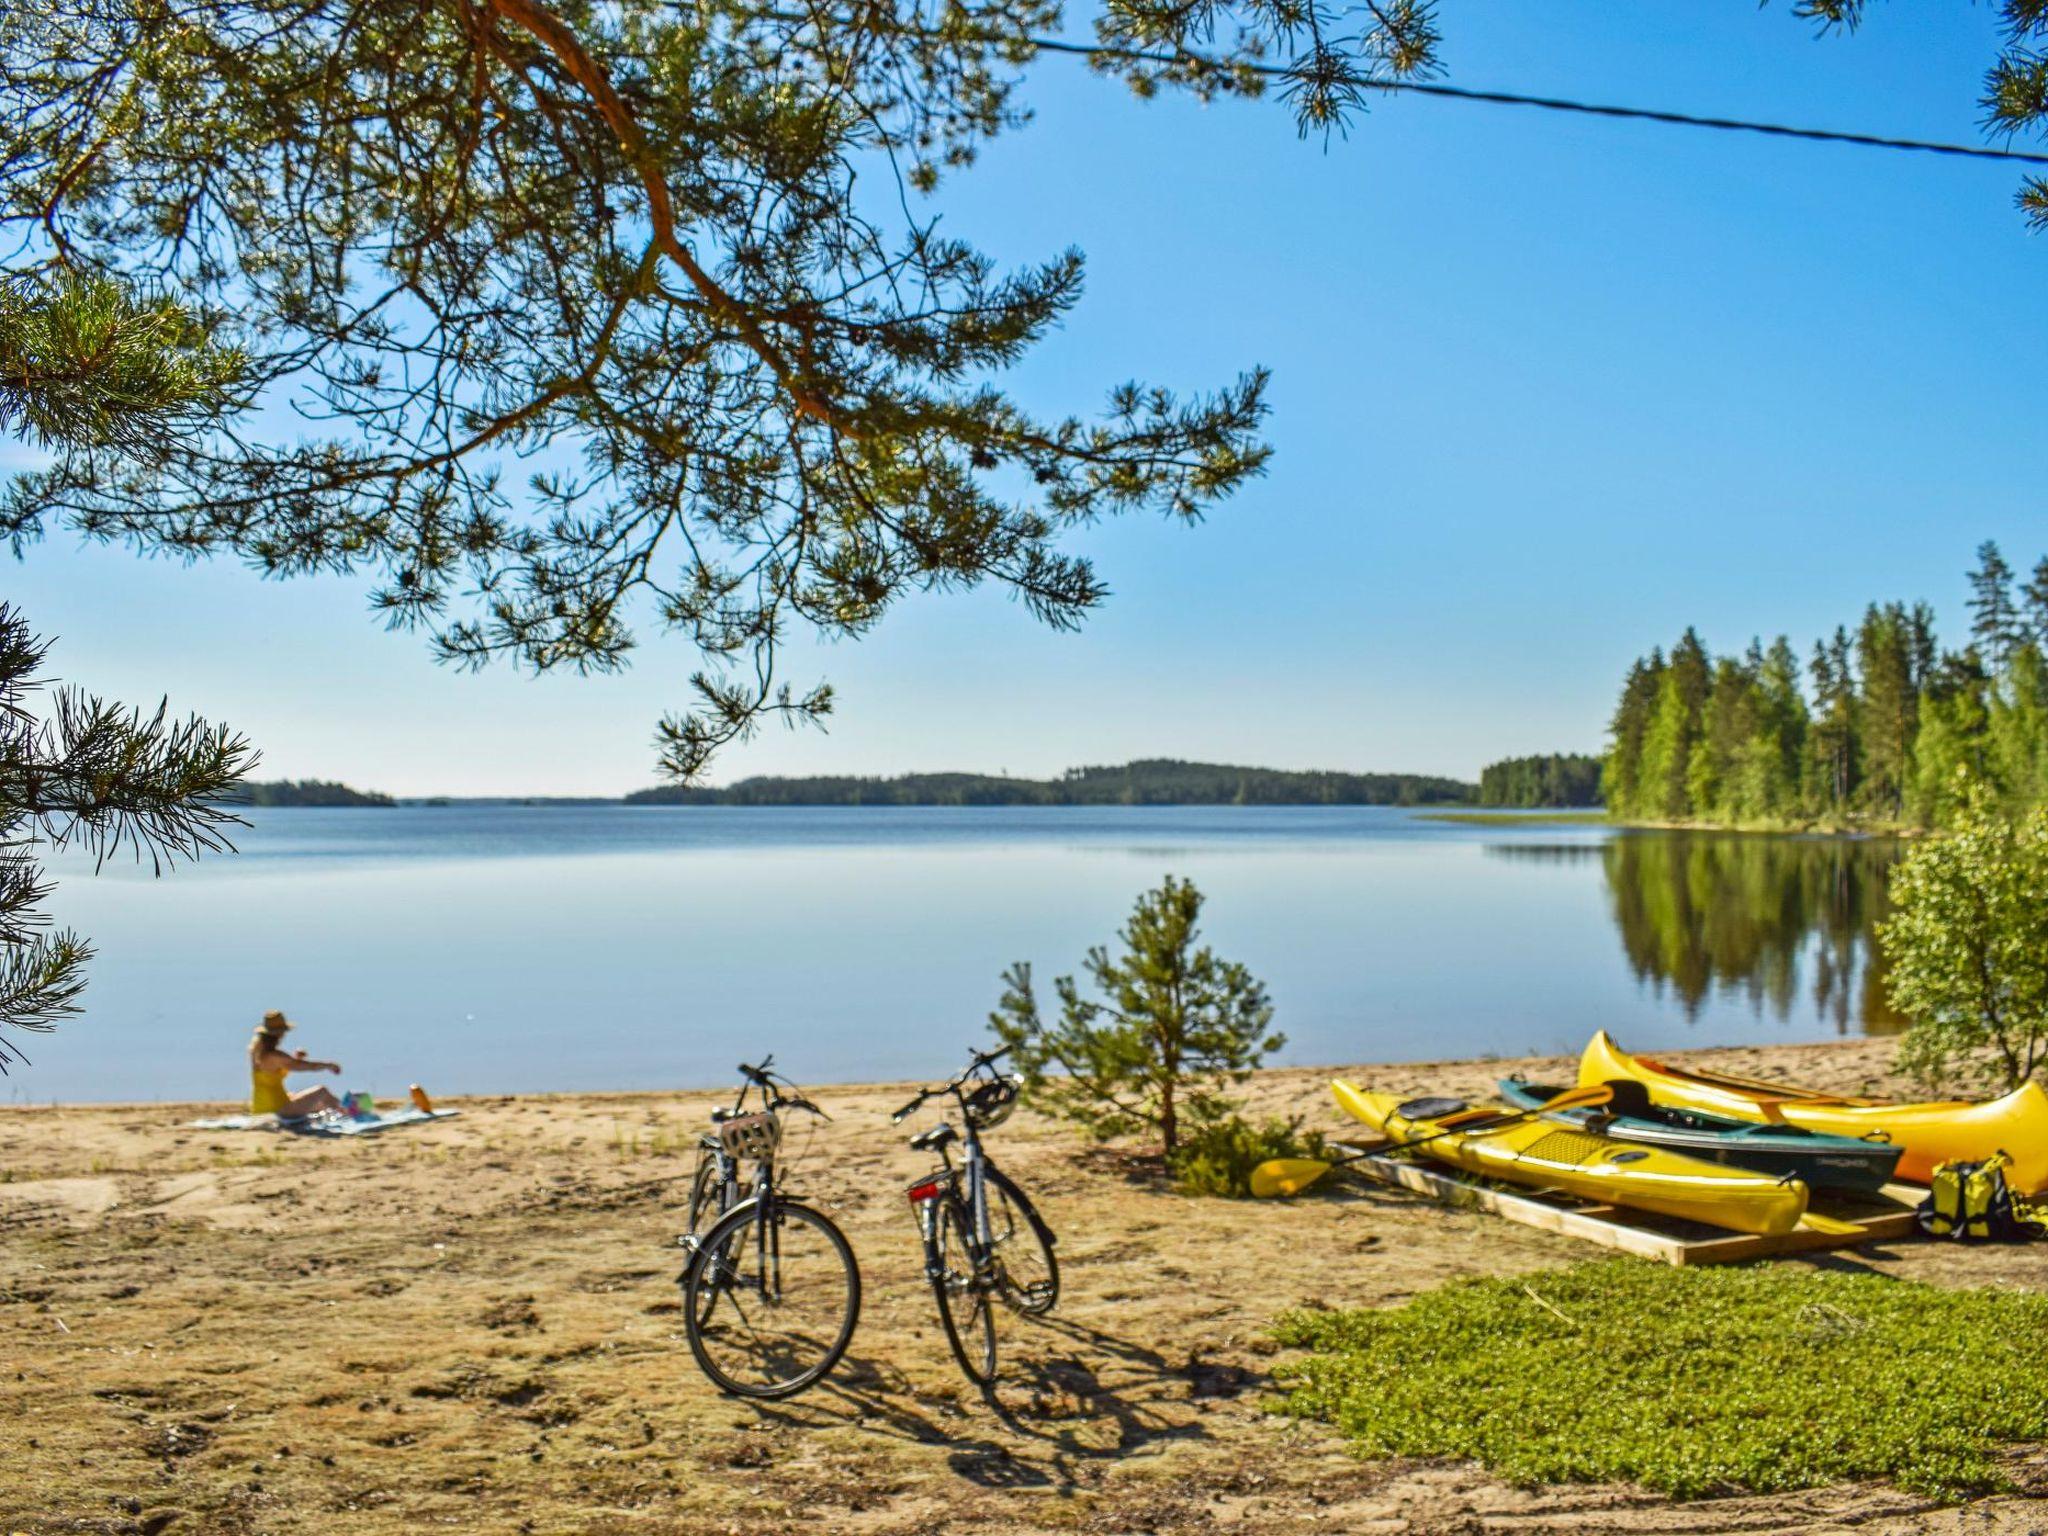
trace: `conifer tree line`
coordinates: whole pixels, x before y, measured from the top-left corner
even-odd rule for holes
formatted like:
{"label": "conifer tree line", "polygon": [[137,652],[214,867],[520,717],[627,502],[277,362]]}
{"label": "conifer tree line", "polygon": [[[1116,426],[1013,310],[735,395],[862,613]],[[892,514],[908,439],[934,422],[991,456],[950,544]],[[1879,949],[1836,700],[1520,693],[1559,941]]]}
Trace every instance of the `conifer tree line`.
{"label": "conifer tree line", "polygon": [[1506,759],[1487,765],[1481,772],[1479,801],[1480,805],[1519,808],[1596,806],[1601,803],[1602,758],[1583,754],[1547,754]]}
{"label": "conifer tree line", "polygon": [[2048,803],[2048,556],[2023,580],[1988,540],[1971,575],[1969,640],[1959,650],[1940,647],[1928,604],[1871,603],[1853,630],[1844,625],[1816,643],[1803,663],[1785,636],[1766,647],[1756,640],[1739,656],[1713,656],[1690,627],[1668,653],[1656,649],[1630,667],[1611,723],[1602,784],[1610,812],[1623,819],[1745,826],[1832,825],[1943,827],[1957,813],[1959,773],[1966,770],[2015,810]]}

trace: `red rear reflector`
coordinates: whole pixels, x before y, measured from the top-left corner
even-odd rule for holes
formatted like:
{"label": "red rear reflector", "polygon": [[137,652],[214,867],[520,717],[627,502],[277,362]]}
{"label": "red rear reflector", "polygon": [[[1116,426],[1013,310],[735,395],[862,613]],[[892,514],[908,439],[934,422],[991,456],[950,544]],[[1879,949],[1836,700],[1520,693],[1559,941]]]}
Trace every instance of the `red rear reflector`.
{"label": "red rear reflector", "polygon": [[907,1192],[907,1197],[910,1202],[917,1203],[935,1198],[942,1190],[942,1181],[934,1179],[911,1186]]}

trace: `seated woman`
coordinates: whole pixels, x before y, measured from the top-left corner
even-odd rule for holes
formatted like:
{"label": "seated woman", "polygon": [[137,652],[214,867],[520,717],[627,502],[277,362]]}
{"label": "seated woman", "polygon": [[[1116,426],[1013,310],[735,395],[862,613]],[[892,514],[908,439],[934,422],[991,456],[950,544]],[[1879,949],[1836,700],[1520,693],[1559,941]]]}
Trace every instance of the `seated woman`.
{"label": "seated woman", "polygon": [[289,1053],[280,1048],[283,1035],[293,1027],[282,1012],[275,1010],[267,1012],[248,1046],[252,1075],[251,1113],[276,1115],[282,1118],[299,1118],[343,1107],[334,1094],[326,1087],[315,1087],[293,1094],[287,1092],[284,1079],[288,1072],[324,1071],[340,1073],[339,1063],[312,1061],[303,1050]]}

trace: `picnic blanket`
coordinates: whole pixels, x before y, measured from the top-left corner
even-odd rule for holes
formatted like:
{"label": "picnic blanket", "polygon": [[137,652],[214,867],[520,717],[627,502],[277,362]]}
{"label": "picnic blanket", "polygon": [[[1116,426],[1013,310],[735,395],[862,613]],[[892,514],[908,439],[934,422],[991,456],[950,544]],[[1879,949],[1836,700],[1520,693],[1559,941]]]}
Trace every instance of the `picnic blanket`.
{"label": "picnic blanket", "polygon": [[277,1131],[300,1135],[335,1137],[369,1135],[396,1128],[455,1117],[460,1111],[446,1109],[424,1112],[413,1107],[365,1120],[354,1120],[331,1114],[311,1117],[282,1118],[274,1114],[243,1114],[187,1122],[190,1128],[220,1131]]}

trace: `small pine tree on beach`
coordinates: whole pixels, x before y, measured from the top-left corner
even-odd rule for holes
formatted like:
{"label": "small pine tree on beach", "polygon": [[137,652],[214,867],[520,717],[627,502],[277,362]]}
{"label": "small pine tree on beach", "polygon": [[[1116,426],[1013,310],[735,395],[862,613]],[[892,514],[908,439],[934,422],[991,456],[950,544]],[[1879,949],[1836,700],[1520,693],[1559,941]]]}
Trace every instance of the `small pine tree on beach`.
{"label": "small pine tree on beach", "polygon": [[1236,1106],[1224,1094],[1230,1084],[1243,1082],[1286,1038],[1270,1029],[1274,1009],[1263,985],[1241,964],[1223,960],[1199,940],[1198,920],[1204,899],[1193,883],[1169,876],[1158,889],[1140,896],[1119,935],[1124,952],[1114,957],[1102,945],[1090,950],[1084,966],[1101,1000],[1084,997],[1073,976],[1057,977],[1058,1018],[1042,1018],[1028,962],[1014,964],[1004,975],[1005,991],[989,1025],[1012,1054],[1034,1101],[1080,1124],[1096,1137],[1154,1134],[1171,1164],[1191,1133],[1226,1118]]}

